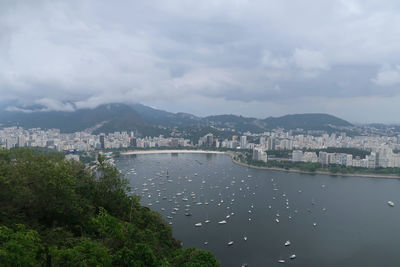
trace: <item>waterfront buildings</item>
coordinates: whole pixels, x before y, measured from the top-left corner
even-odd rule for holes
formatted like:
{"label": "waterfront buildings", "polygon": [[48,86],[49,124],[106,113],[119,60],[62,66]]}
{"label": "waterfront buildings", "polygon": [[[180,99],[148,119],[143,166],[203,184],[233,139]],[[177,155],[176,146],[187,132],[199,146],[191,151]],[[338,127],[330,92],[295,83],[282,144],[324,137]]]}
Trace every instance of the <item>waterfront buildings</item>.
{"label": "waterfront buildings", "polygon": [[[247,133],[239,137],[234,135],[230,138],[222,139],[210,133],[200,138],[195,146],[189,139],[163,136],[153,137],[135,137],[133,132],[118,132],[96,135],[89,132],[61,133],[59,129],[50,129],[44,130],[39,128],[25,129],[18,127],[8,127],[0,129],[0,146],[7,149],[18,147],[44,147],[61,151],[74,151],[83,152],[107,149],[115,149],[171,147],[204,147],[210,149],[240,149],[253,151],[253,159],[266,162],[268,158],[266,151],[283,150],[291,152],[291,161],[296,162],[317,162],[323,165],[335,164],[335,165],[371,168],[382,167],[400,167],[400,154],[395,152],[400,150],[400,135],[390,136],[377,135],[373,136],[356,136],[350,137],[343,133],[337,134],[321,134],[316,136],[300,134],[295,135],[290,131],[285,131],[278,129],[260,134]],[[348,153],[329,153],[323,150],[328,148],[355,148],[367,151],[366,156],[362,158]]]}

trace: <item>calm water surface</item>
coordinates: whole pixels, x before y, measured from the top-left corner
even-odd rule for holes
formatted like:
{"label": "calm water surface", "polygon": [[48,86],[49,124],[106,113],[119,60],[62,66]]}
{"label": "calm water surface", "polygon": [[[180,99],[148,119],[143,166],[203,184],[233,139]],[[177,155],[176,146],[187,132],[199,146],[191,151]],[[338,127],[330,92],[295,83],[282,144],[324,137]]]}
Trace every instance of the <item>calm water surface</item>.
{"label": "calm water surface", "polygon": [[[282,266],[286,265],[307,266],[400,266],[400,180],[392,179],[365,178],[299,174],[247,168],[233,164],[229,156],[212,154],[154,154],[123,156],[117,160],[117,167],[127,176],[135,193],[142,196],[142,204],[162,214],[166,222],[171,224],[175,238],[183,242],[184,247],[192,246],[211,251],[221,262],[223,267],[240,266],[246,262],[251,266]],[[395,203],[395,207],[389,207],[387,203],[390,199]],[[283,245],[288,239],[292,243],[288,246]],[[296,259],[289,259],[291,254],[296,254]],[[217,223],[226,219],[226,225]],[[277,261],[281,259],[286,261],[283,265]],[[193,216],[185,216],[185,212],[190,212]],[[203,223],[201,227],[194,226],[199,222]],[[234,242],[232,246],[228,246],[229,240]]]}

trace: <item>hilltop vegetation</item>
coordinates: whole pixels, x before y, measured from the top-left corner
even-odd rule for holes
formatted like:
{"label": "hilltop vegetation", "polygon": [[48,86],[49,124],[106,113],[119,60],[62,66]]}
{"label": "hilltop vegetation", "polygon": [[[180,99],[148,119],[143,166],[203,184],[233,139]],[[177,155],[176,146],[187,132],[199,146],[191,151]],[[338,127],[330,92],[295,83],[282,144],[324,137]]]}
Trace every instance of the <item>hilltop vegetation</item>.
{"label": "hilltop vegetation", "polygon": [[63,154],[51,154],[25,149],[15,149],[13,150],[0,150],[0,266],[139,266],[143,267],[154,266],[183,266],[188,267],[219,266],[218,262],[210,252],[198,250],[194,248],[182,249],[179,242],[173,238],[171,228],[164,223],[160,214],[140,205],[138,196],[129,196],[127,182],[117,169],[109,164],[101,156],[95,170],[89,170],[80,162],[64,160]]}
{"label": "hilltop vegetation", "polygon": [[74,111],[45,111],[44,107],[30,107],[23,112],[18,110],[0,110],[0,124],[4,126],[21,126],[25,128],[33,128],[38,127],[47,129],[52,128],[59,128],[64,134],[83,130],[94,127],[95,133],[108,133],[116,131],[133,131],[141,136],[157,136],[161,134],[168,136],[171,132],[179,133],[186,137],[192,132],[196,135],[200,132],[204,132],[211,127],[216,134],[221,137],[225,135],[231,136],[249,131],[255,133],[260,133],[277,128],[283,128],[287,130],[300,128],[304,130],[318,130],[330,132],[339,130],[343,131],[342,127],[351,127],[352,125],[346,121],[327,114],[296,114],[279,117],[270,117],[263,119],[246,117],[234,115],[219,115],[204,117],[199,117],[185,113],[172,113],[138,104],[129,105],[118,103],[101,105],[93,109],[78,109]]}

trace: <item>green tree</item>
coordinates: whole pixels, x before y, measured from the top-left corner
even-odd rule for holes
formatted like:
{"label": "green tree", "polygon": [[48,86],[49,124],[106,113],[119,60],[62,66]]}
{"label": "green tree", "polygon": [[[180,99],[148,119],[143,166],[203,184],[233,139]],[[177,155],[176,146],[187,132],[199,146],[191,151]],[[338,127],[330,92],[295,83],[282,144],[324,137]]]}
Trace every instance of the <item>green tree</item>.
{"label": "green tree", "polygon": [[112,266],[112,257],[108,253],[108,249],[100,243],[84,238],[79,241],[79,243],[74,246],[70,248],[63,247],[59,248],[53,247],[50,249],[50,253],[52,260],[52,265],[55,266]]}
{"label": "green tree", "polygon": [[0,226],[0,266],[38,266],[42,265],[45,261],[44,250],[40,242],[39,234],[36,231],[28,229],[23,225],[19,224],[20,225],[16,225],[16,230],[11,229],[5,226]]}

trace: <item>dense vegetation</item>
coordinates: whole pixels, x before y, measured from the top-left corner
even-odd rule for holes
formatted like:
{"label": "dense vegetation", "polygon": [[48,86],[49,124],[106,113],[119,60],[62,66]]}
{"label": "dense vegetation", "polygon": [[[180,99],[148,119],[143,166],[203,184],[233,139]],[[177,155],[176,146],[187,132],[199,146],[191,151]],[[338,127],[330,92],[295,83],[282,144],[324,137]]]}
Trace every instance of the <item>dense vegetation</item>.
{"label": "dense vegetation", "polygon": [[220,266],[214,256],[209,252],[192,248],[184,249],[180,247],[180,242],[173,238],[171,228],[163,222],[160,214],[140,205],[138,196],[129,196],[127,183],[118,170],[101,157],[96,167],[88,169],[80,162],[64,160],[63,154],[52,154],[23,149],[16,149],[9,151],[0,149],[0,266],[161,266],[183,266],[187,267]]}
{"label": "dense vegetation", "polygon": [[[346,131],[343,127],[352,126],[348,122],[333,116],[326,114],[302,114],[288,115],[280,117],[271,117],[264,119],[251,118],[234,115],[220,115],[204,117],[205,118],[197,117],[191,114],[181,113],[173,113],[148,107],[138,104],[131,105],[114,103],[114,104],[101,105],[93,109],[81,109],[70,112],[57,111],[39,112],[46,107],[40,106],[33,106],[26,108],[34,112],[27,112],[0,110],[0,123],[4,126],[21,126],[25,128],[32,128],[39,127],[47,129],[52,128],[57,128],[64,132],[72,132],[81,131],[90,127],[99,126],[94,133],[108,133],[118,131],[132,131],[143,136],[157,136],[161,134],[167,136],[172,132],[184,134],[188,138],[197,142],[198,137],[190,137],[193,135],[210,133],[210,127],[213,128],[211,132],[215,131],[216,136],[223,138],[249,131],[255,133],[261,133],[267,130],[271,130],[278,127],[293,130],[300,128],[306,130],[320,130],[329,132]],[[225,128],[224,131],[219,131],[212,127]],[[228,128],[232,130],[226,130]]]}

